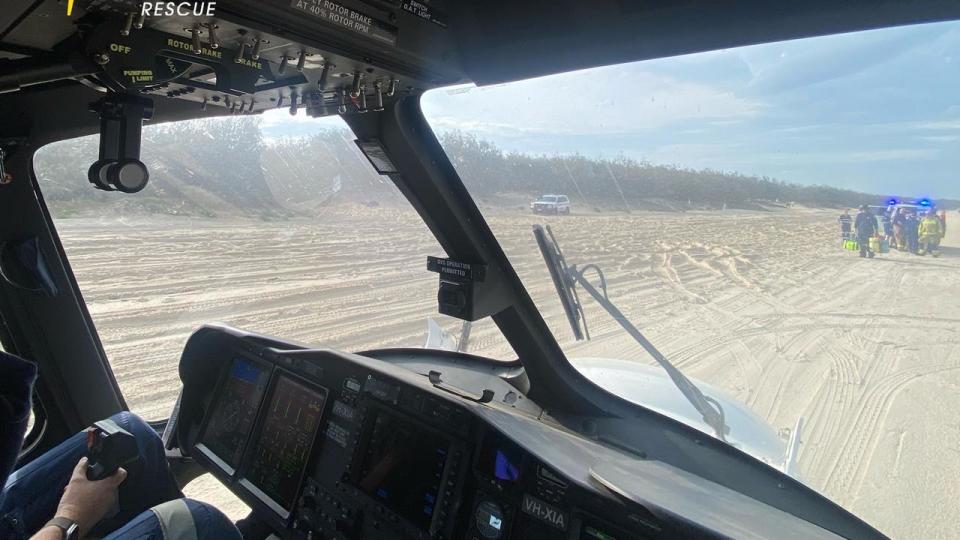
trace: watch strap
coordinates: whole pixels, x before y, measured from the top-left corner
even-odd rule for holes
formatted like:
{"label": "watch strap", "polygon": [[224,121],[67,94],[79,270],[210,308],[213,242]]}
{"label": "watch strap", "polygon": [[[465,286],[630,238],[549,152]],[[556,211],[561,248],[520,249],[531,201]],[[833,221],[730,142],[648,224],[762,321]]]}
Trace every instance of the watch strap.
{"label": "watch strap", "polygon": [[59,528],[62,532],[61,538],[64,540],[79,540],[79,525],[74,521],[68,518],[60,516],[57,516],[48,521],[44,526],[45,527],[53,526]]}

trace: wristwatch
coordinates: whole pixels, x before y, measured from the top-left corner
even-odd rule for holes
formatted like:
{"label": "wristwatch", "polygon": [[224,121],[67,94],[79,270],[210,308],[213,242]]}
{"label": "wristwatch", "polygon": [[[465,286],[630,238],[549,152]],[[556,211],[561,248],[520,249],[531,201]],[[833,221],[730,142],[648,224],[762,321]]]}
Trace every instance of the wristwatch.
{"label": "wristwatch", "polygon": [[44,528],[52,526],[61,530],[61,540],[79,540],[79,525],[74,521],[65,517],[55,517],[44,525]]}

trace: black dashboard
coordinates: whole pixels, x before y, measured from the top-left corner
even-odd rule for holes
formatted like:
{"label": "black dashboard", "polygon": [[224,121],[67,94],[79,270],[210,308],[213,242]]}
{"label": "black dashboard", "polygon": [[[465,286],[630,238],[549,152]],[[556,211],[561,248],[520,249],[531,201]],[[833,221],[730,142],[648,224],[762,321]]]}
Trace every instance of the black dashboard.
{"label": "black dashboard", "polygon": [[[685,537],[835,537],[823,529],[716,485],[610,448],[560,426],[524,396],[525,381],[510,367],[487,366],[469,370],[470,358],[424,361],[415,350],[381,351],[359,355],[299,346],[223,327],[204,327],[189,340],[179,367],[184,386],[176,428],[178,445],[242,499],[279,537],[295,539],[429,538],[448,539],[541,539],[612,540]],[[486,381],[484,393],[470,391],[467,374]],[[722,517],[730,514],[760,518],[745,525]],[[430,365],[439,371],[417,373]]]}

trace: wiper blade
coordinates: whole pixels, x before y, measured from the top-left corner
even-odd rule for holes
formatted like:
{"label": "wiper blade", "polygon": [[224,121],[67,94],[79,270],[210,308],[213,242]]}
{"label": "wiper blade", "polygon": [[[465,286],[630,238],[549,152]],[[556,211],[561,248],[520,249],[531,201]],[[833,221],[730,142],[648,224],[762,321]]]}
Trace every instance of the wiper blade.
{"label": "wiper blade", "polygon": [[[568,267],[549,226],[533,225],[533,231],[567,315],[577,341],[583,339],[579,324],[582,320],[585,330],[586,322],[582,307],[576,294],[576,285],[583,287],[637,343],[641,345],[667,373],[671,380],[684,396],[701,415],[705,423],[713,428],[718,438],[725,441],[729,428],[726,424],[723,408],[716,400],[702,393],[699,388],[671,363],[607,297],[606,284],[601,268],[594,264],[588,264],[578,270],[575,264]],[[600,277],[602,293],[583,276],[587,270],[595,270]]]}
{"label": "wiper blade", "polygon": [[[548,225],[545,232],[543,227],[539,225],[533,225],[533,231],[539,247],[544,258],[574,336],[577,341],[590,338],[585,316],[575,286],[575,281],[571,280],[567,271],[565,259]],[[547,234],[551,235],[548,240]]]}

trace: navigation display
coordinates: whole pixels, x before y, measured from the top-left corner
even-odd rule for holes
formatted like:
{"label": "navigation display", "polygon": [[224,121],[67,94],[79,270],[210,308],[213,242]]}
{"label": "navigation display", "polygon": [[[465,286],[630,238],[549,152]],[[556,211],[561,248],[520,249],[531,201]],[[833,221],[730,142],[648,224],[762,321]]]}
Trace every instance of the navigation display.
{"label": "navigation display", "polygon": [[288,511],[292,508],[320,422],[327,393],[326,389],[310,387],[286,375],[279,375],[274,385],[269,402],[265,408],[262,426],[254,444],[254,454],[248,470],[244,474],[244,479],[284,509]]}
{"label": "navigation display", "polygon": [[525,452],[516,444],[498,433],[489,435],[484,439],[479,453],[477,466],[480,473],[504,482],[515,482],[519,481],[524,470],[523,464]]}
{"label": "navigation display", "polygon": [[230,475],[239,464],[243,452],[244,444],[254,422],[259,404],[266,388],[269,376],[269,370],[242,358],[238,358],[233,361],[200,441],[198,448],[206,454]]}
{"label": "navigation display", "polygon": [[379,412],[376,417],[362,466],[359,484],[360,489],[421,529],[426,529],[430,524],[436,504],[450,442],[443,438],[386,412]]}

